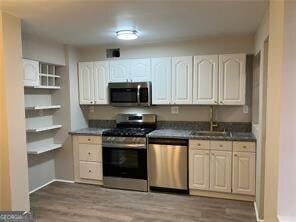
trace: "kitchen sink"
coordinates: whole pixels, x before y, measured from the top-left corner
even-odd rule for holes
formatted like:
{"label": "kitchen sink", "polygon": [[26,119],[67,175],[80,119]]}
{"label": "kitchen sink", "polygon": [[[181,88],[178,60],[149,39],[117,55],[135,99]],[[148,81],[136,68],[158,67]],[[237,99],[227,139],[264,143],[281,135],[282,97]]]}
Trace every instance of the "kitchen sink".
{"label": "kitchen sink", "polygon": [[227,132],[211,131],[194,131],[196,132],[192,132],[191,135],[195,136],[199,136],[214,137],[218,136],[227,137],[231,137],[231,132]]}

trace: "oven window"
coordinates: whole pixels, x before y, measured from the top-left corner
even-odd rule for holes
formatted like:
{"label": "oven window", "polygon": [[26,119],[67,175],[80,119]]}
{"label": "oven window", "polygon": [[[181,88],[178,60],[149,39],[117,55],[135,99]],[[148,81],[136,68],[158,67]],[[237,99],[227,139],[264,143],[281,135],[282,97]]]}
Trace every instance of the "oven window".
{"label": "oven window", "polygon": [[110,89],[111,102],[116,103],[136,103],[137,101],[137,89],[135,88],[131,88],[117,89],[111,88],[113,89]]}
{"label": "oven window", "polygon": [[119,177],[139,179],[147,179],[147,151],[148,150],[144,149],[117,148],[103,147],[103,176]]}

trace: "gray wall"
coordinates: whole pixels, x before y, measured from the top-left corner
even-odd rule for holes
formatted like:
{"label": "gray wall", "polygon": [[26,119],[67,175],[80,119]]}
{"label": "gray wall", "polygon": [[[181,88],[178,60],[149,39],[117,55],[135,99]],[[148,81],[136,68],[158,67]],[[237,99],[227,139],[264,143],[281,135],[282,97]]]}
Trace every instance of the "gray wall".
{"label": "gray wall", "polygon": [[[138,58],[151,57],[176,56],[206,54],[246,53],[249,54],[253,54],[254,44],[254,40],[252,36],[241,36],[239,37],[211,38],[176,42],[154,43],[142,45],[124,45],[120,46],[121,52],[121,58]],[[179,106],[180,114],[171,114],[170,106],[154,106],[150,108],[140,109],[120,108],[116,108],[108,106],[96,106],[93,112],[89,112],[88,115],[89,119],[114,119],[117,113],[135,112],[152,113],[156,113],[160,120],[207,121],[209,118],[209,108],[204,106]],[[219,106],[216,110],[216,120],[228,122],[230,121],[237,122],[251,122],[251,100],[252,74],[251,61],[248,66],[247,79],[247,104],[249,107],[249,111],[247,114],[243,113],[243,106]],[[106,46],[91,46],[79,48],[80,54],[80,61],[91,61],[106,60],[105,53],[106,48],[120,47],[116,45],[108,45]]]}

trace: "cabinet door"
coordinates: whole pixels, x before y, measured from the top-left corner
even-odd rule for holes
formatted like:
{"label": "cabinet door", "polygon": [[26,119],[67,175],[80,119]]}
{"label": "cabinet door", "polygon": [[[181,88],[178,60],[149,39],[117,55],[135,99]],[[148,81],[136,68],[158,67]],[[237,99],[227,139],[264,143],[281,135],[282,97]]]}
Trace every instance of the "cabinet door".
{"label": "cabinet door", "polygon": [[172,82],[171,63],[171,59],[170,57],[168,58],[153,58],[151,62],[152,64],[152,104],[170,104],[171,102],[171,97],[172,87],[171,89]]}
{"label": "cabinet door", "polygon": [[23,68],[24,82],[24,86],[38,86],[39,84],[39,63],[40,62],[26,59],[23,59]]}
{"label": "cabinet door", "polygon": [[255,195],[255,153],[238,152],[234,152],[233,155],[233,174],[232,183],[233,193],[241,194],[254,195]]}
{"label": "cabinet door", "polygon": [[130,81],[130,61],[128,60],[117,60],[115,61],[110,61],[109,65],[110,67],[110,82],[126,82]]}
{"label": "cabinet door", "polygon": [[130,62],[130,78],[132,82],[138,82],[151,81],[151,62],[150,58],[146,58],[148,59],[131,59]]}
{"label": "cabinet door", "polygon": [[176,104],[192,104],[192,74],[193,76],[192,69],[192,58],[191,56],[187,56],[185,57],[173,57],[172,60],[172,102]]}
{"label": "cabinet door", "polygon": [[209,190],[209,184],[210,168],[209,155],[209,151],[205,150],[190,149],[189,152],[189,188],[192,189]]}
{"label": "cabinet door", "polygon": [[211,55],[207,56],[195,56],[194,59],[194,64],[193,85],[193,103],[196,104],[217,104],[218,102],[218,55]]}
{"label": "cabinet door", "polygon": [[109,71],[109,63],[105,61],[101,61],[97,62],[94,62],[94,69],[93,73],[94,77],[94,103],[97,104],[108,104],[108,91]]}
{"label": "cabinet door", "polygon": [[231,192],[231,174],[232,152],[224,151],[211,151],[210,170],[210,190],[220,192]]}
{"label": "cabinet door", "polygon": [[219,58],[219,103],[227,105],[245,105],[246,71],[246,54],[230,54],[228,55],[220,55]]}
{"label": "cabinet door", "polygon": [[93,63],[91,62],[81,62],[83,63],[79,63],[79,88],[80,104],[93,104],[94,102],[94,90],[93,85],[94,87],[93,80]]}

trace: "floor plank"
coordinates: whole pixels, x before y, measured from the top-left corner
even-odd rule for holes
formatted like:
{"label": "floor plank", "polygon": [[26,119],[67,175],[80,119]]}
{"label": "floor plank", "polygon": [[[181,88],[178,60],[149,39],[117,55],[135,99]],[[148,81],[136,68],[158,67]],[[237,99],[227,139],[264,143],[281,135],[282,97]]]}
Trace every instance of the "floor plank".
{"label": "floor plank", "polygon": [[120,190],[108,189],[93,185],[73,184],[54,182],[48,186],[30,195],[31,203],[31,211],[38,222],[47,222],[51,221],[72,222],[132,222],[207,222],[254,222],[256,221],[253,203],[249,202],[227,200],[211,198],[182,195],[148,192],[140,192]]}

